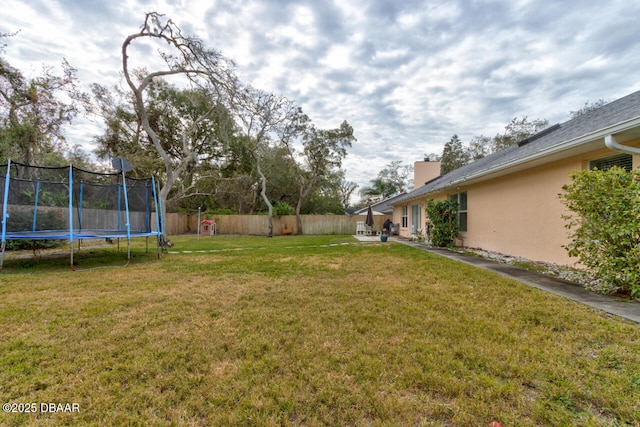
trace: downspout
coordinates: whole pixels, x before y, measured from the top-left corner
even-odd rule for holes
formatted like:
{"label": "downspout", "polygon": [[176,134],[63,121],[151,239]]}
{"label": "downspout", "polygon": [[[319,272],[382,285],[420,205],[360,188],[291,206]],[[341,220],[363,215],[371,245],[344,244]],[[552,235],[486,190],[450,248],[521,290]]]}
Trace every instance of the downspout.
{"label": "downspout", "polygon": [[614,136],[611,134],[605,136],[604,140],[607,147],[612,150],[619,151],[629,154],[636,155],[640,156],[640,148],[632,147],[620,144],[616,141]]}
{"label": "downspout", "polygon": [[605,136],[605,144],[609,149],[614,150],[620,151],[629,154],[636,155],[640,155],[640,148],[631,147],[620,144],[616,141],[614,136],[611,134]]}

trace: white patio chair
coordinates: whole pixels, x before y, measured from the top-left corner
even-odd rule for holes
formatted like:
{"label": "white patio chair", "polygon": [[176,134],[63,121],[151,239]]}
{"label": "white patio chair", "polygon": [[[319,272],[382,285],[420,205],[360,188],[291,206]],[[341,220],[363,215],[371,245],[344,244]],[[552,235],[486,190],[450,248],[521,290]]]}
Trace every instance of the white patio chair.
{"label": "white patio chair", "polygon": [[364,221],[357,221],[356,234],[356,235],[363,234],[361,235],[365,235],[367,234],[367,230]]}

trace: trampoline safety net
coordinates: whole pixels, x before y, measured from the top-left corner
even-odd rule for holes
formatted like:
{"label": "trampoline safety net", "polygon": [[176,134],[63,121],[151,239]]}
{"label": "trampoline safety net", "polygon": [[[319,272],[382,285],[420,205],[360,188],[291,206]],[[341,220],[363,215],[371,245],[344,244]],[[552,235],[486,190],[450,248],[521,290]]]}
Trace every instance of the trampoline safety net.
{"label": "trampoline safety net", "polygon": [[[10,163],[0,167],[0,201],[3,213],[6,205],[6,231],[8,239],[22,237],[32,239],[47,238],[47,234],[63,234],[63,239],[75,231],[80,235],[94,234],[98,237],[111,235],[120,236],[127,231],[127,223],[131,234],[152,234],[152,225],[156,222],[155,215],[156,205],[152,178],[147,179],[123,178],[123,173],[101,173],[85,171],[72,166],[58,167],[43,167],[23,165],[18,163]],[[127,222],[127,209],[130,216]]]}
{"label": "trampoline safety net", "polygon": [[72,166],[56,167],[42,167],[10,162],[0,166],[0,218],[2,222],[2,244],[7,239],[63,239],[102,238],[112,238],[160,235],[157,224],[161,222],[156,208],[157,202],[154,178],[140,179],[128,177],[122,172],[110,173],[89,172]]}

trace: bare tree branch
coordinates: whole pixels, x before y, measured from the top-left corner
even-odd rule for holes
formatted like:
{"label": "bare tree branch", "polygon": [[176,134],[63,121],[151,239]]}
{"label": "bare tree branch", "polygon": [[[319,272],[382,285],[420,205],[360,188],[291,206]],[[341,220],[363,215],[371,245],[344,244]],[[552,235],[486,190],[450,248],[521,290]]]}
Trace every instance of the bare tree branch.
{"label": "bare tree branch", "polygon": [[[133,94],[135,106],[141,128],[148,136],[164,164],[166,180],[160,190],[160,196],[165,216],[167,197],[178,176],[199,159],[191,139],[197,127],[210,111],[205,113],[194,121],[189,129],[185,129],[181,135],[182,147],[182,157],[176,162],[164,147],[158,132],[150,122],[148,108],[145,102],[145,92],[154,80],[170,76],[182,76],[185,84],[205,88],[217,97],[216,102],[229,103],[235,96],[238,85],[232,62],[224,58],[219,52],[204,48],[203,43],[197,38],[184,36],[179,28],[162,14],[152,12],[146,14],[141,30],[126,37],[122,45],[122,66],[125,79]],[[158,54],[165,64],[162,68],[142,74],[135,81],[129,62],[129,50],[133,43],[140,40],[160,41],[163,48],[168,47],[169,51],[158,49]]]}

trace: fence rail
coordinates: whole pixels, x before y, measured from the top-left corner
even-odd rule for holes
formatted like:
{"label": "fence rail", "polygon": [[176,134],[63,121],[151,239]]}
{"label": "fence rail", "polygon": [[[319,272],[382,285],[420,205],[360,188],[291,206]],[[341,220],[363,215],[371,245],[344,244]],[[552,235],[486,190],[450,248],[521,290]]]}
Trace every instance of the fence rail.
{"label": "fence rail", "polygon": [[[303,233],[313,235],[342,234],[355,234],[357,222],[365,220],[366,215],[355,215],[351,216],[341,215],[302,215],[302,222]],[[216,219],[217,234],[256,235],[268,235],[268,217],[264,215],[201,215],[201,220],[208,219]],[[168,213],[165,223],[167,235],[173,235],[191,233],[198,233],[198,215]],[[281,235],[284,228],[296,228],[296,216],[291,216],[273,217],[273,235]],[[375,215],[373,230],[378,231],[382,230],[383,224],[386,219],[392,219],[391,215]]]}
{"label": "fence rail", "polygon": [[[302,215],[302,222],[303,233],[311,235],[350,234],[355,234],[357,221],[365,221],[366,215]],[[268,215],[201,215],[201,220],[208,219],[216,219],[217,234],[250,235],[268,235]],[[124,229],[126,222],[125,212],[97,209],[82,209],[82,229]],[[168,235],[174,235],[198,232],[198,215],[168,213],[165,222],[165,230]],[[152,230],[156,230],[155,213],[148,214],[143,212],[130,212],[130,222],[132,229],[141,230],[146,228],[146,223],[150,222]],[[291,229],[295,234],[296,230],[296,215],[273,217],[273,235],[283,235],[283,229]],[[69,223],[68,217],[69,212],[67,207],[40,207],[37,211],[55,213],[59,218],[59,224],[55,229],[65,229]],[[375,215],[372,230],[377,231],[382,230],[383,224],[386,219],[393,219],[388,215]],[[33,208],[18,206],[13,210],[23,207],[29,218],[33,218]],[[76,223],[78,219],[74,217],[74,227],[79,227]],[[0,203],[0,213],[3,207]]]}

